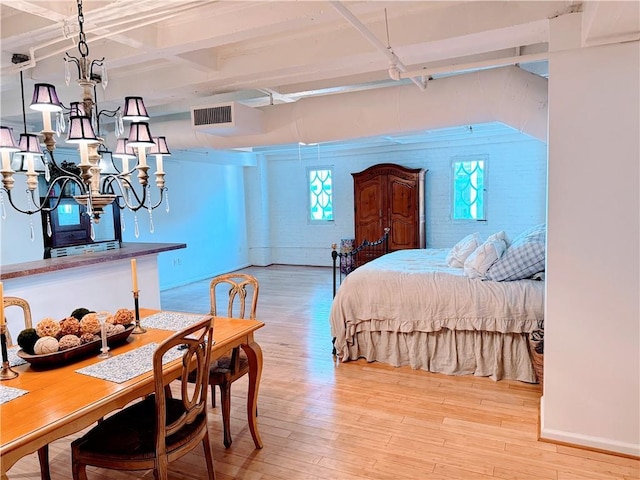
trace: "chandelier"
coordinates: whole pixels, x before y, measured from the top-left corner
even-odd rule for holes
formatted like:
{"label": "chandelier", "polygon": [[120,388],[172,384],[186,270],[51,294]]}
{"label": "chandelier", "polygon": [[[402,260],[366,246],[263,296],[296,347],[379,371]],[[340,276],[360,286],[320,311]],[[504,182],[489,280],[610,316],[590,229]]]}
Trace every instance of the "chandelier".
{"label": "chandelier", "polygon": [[[125,209],[135,212],[143,208],[149,211],[150,230],[153,234],[152,211],[164,202],[167,213],[169,209],[167,189],[164,182],[163,157],[170,155],[165,137],[152,137],[148,124],[149,117],[142,98],[137,96],[125,97],[124,108],[113,110],[97,110],[96,85],[106,88],[108,81],[105,59],[91,60],[84,30],[84,18],[81,0],[77,0],[79,32],[77,47],[80,57],[65,54],[65,83],[69,86],[71,75],[71,63],[77,67],[78,83],[82,89],[81,101],[66,107],[59,101],[54,85],[36,82],[30,109],[42,112],[43,129],[39,134],[27,133],[24,109],[24,89],[21,77],[24,130],[17,144],[11,127],[0,126],[0,150],[2,157],[2,186],[0,190],[0,215],[6,219],[4,195],[8,198],[9,204],[18,212],[29,215],[42,212],[46,215],[47,234],[51,235],[50,214],[59,207],[61,198],[70,193],[77,203],[84,206],[91,222],[91,238],[94,239],[93,223],[98,223],[106,207],[114,202],[121,212]],[[54,135],[59,136],[66,130],[65,114],[68,118],[68,134],[65,142],[78,145],[80,163],[56,161],[54,154],[56,147]],[[111,153],[100,133],[100,118],[105,115],[115,119],[116,149]],[[26,173],[26,207],[18,206],[13,195],[14,173]],[[156,199],[152,200],[147,154],[156,156],[155,184],[157,188]],[[36,193],[41,172],[46,183],[46,192],[38,199]],[[30,59],[25,55],[14,54],[13,63],[20,63]],[[124,131],[124,121],[130,121],[128,137],[120,138]],[[54,131],[51,116],[55,115],[56,125]],[[135,216],[135,235],[139,235]],[[36,164],[44,167],[36,171]],[[117,166],[114,157],[121,160]],[[46,154],[40,146],[43,142]]]}

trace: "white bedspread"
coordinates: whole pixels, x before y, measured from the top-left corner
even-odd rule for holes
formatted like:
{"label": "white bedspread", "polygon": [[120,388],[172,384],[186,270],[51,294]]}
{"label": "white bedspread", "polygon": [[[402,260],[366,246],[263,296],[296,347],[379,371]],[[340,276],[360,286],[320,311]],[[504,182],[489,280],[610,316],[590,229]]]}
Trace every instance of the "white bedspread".
{"label": "white bedspread", "polygon": [[340,352],[357,332],[367,331],[408,332],[435,332],[444,329],[470,331],[485,331],[505,333],[517,333],[530,332],[536,328],[538,320],[543,319],[544,281],[524,280],[509,282],[492,282],[464,277],[463,269],[449,268],[444,258],[450,249],[418,249],[397,251],[383,256],[358,268],[346,277],[337,292],[331,308],[330,319],[332,334],[336,339],[335,347]]}

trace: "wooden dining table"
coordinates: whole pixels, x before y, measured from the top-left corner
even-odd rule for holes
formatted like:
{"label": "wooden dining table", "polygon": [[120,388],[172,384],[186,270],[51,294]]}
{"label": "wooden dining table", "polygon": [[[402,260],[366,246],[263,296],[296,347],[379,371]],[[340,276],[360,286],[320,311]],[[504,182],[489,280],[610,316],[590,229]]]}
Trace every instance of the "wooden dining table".
{"label": "wooden dining table", "polygon": [[[56,440],[82,430],[112,412],[139,398],[152,393],[154,389],[153,371],[147,372],[120,384],[75,372],[80,369],[101,361],[95,353],[74,363],[46,370],[36,370],[28,364],[12,367],[19,375],[14,379],[2,381],[0,385],[24,390],[28,393],[0,405],[0,477],[8,480],[7,472],[19,459]],[[250,432],[257,448],[262,448],[262,441],[258,432],[256,415],[257,397],[263,362],[262,350],[254,338],[254,332],[265,325],[262,321],[214,317],[214,343],[212,353],[212,361],[235,347],[241,347],[248,357],[250,369],[247,402],[247,412]],[[130,335],[126,342],[112,349],[112,355],[118,355],[151,343],[160,343],[176,332],[148,327],[146,333]],[[180,375],[180,359],[166,364],[164,371],[168,382]],[[140,316],[144,318],[159,311],[141,308]]]}

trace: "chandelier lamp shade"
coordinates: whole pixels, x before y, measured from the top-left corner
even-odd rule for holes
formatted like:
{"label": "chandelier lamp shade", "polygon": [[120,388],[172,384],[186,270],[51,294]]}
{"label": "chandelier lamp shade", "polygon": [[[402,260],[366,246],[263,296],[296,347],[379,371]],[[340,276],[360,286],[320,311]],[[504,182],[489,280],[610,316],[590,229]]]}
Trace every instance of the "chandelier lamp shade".
{"label": "chandelier lamp shade", "polygon": [[122,118],[129,121],[134,122],[142,122],[150,119],[145,106],[143,102],[143,97],[137,97],[131,96],[125,98],[125,105],[123,114]]}
{"label": "chandelier lamp shade", "polygon": [[[2,185],[0,189],[0,216],[6,218],[4,196],[8,197],[8,203],[18,212],[29,215],[40,213],[47,216],[59,206],[63,192],[69,192],[78,203],[85,206],[91,221],[93,239],[93,224],[98,222],[106,207],[114,202],[121,211],[126,209],[135,212],[143,208],[149,212],[151,233],[153,230],[152,210],[164,203],[169,212],[167,188],[165,187],[163,157],[170,155],[165,137],[153,137],[148,122],[150,118],[142,96],[126,96],[123,106],[111,111],[97,109],[96,85],[106,88],[108,80],[105,59],[91,60],[84,30],[84,17],[82,0],[77,0],[79,32],[77,46],[80,56],[76,57],[66,53],[64,58],[65,82],[68,87],[71,77],[71,64],[77,67],[77,84],[82,88],[81,101],[73,102],[67,107],[60,101],[54,85],[47,83],[35,83],[30,109],[42,112],[42,130],[38,133],[27,133],[26,124],[17,144],[12,127],[4,126],[0,127],[0,142]],[[60,136],[69,123],[66,143],[78,146],[79,162],[57,161],[55,157],[56,143],[54,136]],[[26,207],[18,206],[13,193],[16,172],[27,175]],[[112,117],[117,146],[113,152],[108,148],[100,123],[101,116]],[[155,180],[157,193],[153,202],[149,182],[147,152],[156,156]],[[127,138],[120,138],[124,131],[123,121],[130,122]],[[136,170],[137,181],[130,179]],[[55,129],[52,121],[52,112],[55,117]],[[23,118],[25,118],[23,88]],[[44,172],[44,177],[39,178],[40,172]],[[46,148],[44,154],[41,144]],[[121,214],[122,229],[124,224]]]}

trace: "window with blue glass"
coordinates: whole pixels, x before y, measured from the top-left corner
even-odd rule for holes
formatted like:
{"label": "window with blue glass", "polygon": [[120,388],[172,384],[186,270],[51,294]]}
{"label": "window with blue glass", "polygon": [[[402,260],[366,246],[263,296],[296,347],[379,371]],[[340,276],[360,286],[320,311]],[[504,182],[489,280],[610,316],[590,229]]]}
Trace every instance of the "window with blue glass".
{"label": "window with blue glass", "polygon": [[333,196],[332,173],[332,168],[308,168],[308,178],[310,206],[310,221],[333,221]]}
{"label": "window with blue glass", "polygon": [[453,193],[452,218],[455,220],[486,220],[485,201],[486,160],[479,158],[467,158],[461,159],[459,158],[452,161],[452,176],[453,180],[452,185]]}

